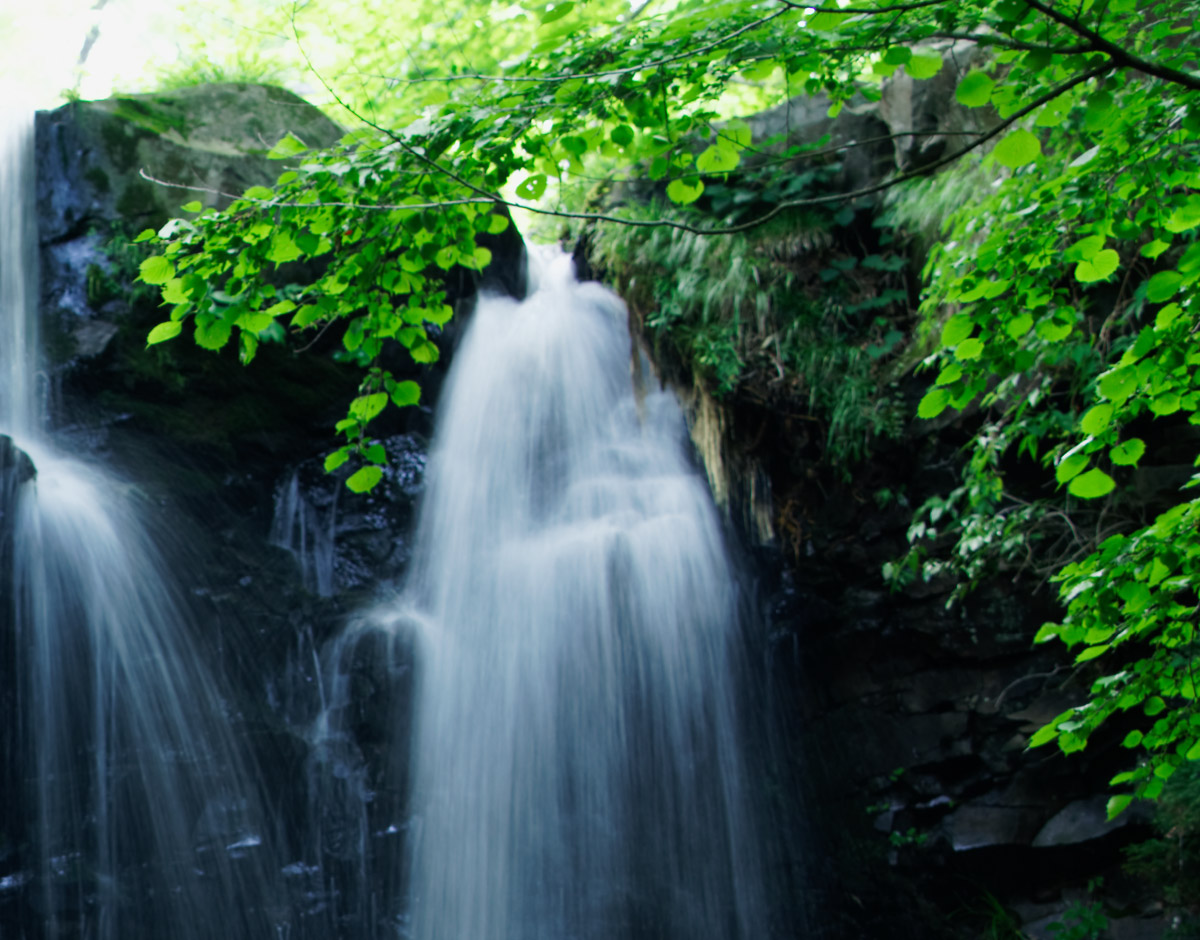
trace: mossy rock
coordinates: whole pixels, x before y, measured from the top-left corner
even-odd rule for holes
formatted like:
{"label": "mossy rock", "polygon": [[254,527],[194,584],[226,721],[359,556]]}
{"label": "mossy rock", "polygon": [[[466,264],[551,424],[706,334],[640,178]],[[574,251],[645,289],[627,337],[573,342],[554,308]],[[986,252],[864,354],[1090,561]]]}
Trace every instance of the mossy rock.
{"label": "mossy rock", "polygon": [[130,232],[159,225],[193,199],[210,206],[224,206],[251,185],[271,184],[284,167],[265,158],[270,148],[288,132],[313,147],[326,147],[341,137],[342,129],[312,105],[284,89],[253,84],[214,84],[196,86],[159,94],[128,95],[96,101],[79,101],[37,115],[38,189],[42,242],[56,243],[78,237],[94,226],[109,228],[114,221]]}

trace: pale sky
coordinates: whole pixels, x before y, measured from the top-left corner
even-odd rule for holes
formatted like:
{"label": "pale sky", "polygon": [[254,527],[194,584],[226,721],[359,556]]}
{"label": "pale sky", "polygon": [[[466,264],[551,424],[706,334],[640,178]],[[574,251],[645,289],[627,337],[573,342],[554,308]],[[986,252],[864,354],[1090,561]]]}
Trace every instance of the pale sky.
{"label": "pale sky", "polygon": [[[150,90],[156,73],[178,58],[180,37],[185,22],[194,28],[191,36],[202,35],[210,50],[217,53],[237,29],[220,11],[239,8],[249,10],[276,6],[279,0],[190,0],[0,0],[0,88],[7,99],[17,98],[38,108],[51,108],[64,101],[64,90],[75,89],[83,99],[106,98],[115,88],[128,91]],[[80,68],[80,55],[94,29],[96,38]]]}

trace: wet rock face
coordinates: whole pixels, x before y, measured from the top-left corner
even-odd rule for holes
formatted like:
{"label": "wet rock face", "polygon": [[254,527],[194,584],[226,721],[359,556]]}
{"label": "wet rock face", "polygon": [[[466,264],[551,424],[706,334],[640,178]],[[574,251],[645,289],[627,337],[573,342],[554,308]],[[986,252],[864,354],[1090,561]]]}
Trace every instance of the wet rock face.
{"label": "wet rock face", "polygon": [[196,199],[206,206],[224,206],[250,186],[273,182],[282,169],[279,161],[266,160],[265,153],[287,132],[316,148],[334,143],[343,131],[316,109],[286,90],[260,85],[228,84],[198,86],[162,94],[135,95],[71,104],[37,115],[37,190],[41,251],[42,310],[51,317],[52,359],[99,356],[117,332],[124,306],[119,286],[111,282],[112,261],[103,248],[115,230],[131,237],[145,228],[158,228],[185,203]]}
{"label": "wet rock face", "polygon": [[[8,435],[0,434],[0,480],[7,480],[16,485],[24,484],[36,478],[36,468],[30,456],[19,448]],[[0,507],[0,512],[4,512],[4,507]]]}

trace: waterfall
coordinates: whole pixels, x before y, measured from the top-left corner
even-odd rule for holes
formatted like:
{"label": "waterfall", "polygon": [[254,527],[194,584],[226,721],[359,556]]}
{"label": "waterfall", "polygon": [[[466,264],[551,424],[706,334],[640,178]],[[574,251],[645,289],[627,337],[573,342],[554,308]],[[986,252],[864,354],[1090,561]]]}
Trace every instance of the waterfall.
{"label": "waterfall", "polygon": [[233,738],[227,707],[204,662],[157,545],[151,543],[139,518],[134,491],[95,465],[62,455],[44,428],[36,315],[36,228],[32,208],[32,121],[0,116],[0,436],[0,446],[0,546],[0,628],[6,627],[4,670],[15,672],[13,708],[5,713],[6,796],[22,796],[0,814],[0,877],[25,892],[27,935],[108,940],[197,940],[272,937],[277,924],[270,847],[274,839],[255,779]]}
{"label": "waterfall", "polygon": [[277,490],[272,525],[268,539],[269,543],[286,550],[293,556],[299,568],[303,587],[321,597],[331,597],[335,590],[335,540],[337,516],[337,488],[327,507],[320,509],[312,503],[303,490],[298,472],[293,470]]}
{"label": "waterfall", "polygon": [[565,255],[535,258],[529,299],[482,298],[456,357],[443,395],[410,575],[401,599],[381,614],[385,632],[412,638],[416,662],[408,887],[410,935],[418,940],[756,940],[767,935],[763,874],[742,736],[738,686],[745,676],[735,580],[712,499],[689,457],[682,413],[670,392],[638,384],[623,304],[600,285],[578,283]]}

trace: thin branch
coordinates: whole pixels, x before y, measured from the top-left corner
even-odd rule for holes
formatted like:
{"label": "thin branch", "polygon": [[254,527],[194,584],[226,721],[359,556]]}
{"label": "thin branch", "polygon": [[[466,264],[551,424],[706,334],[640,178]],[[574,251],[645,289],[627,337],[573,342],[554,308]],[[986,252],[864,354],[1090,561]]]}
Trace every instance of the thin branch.
{"label": "thin branch", "polygon": [[932,34],[927,38],[969,41],[981,45],[990,45],[1024,51],[1046,52],[1051,54],[1072,55],[1095,50],[1091,44],[1081,44],[1073,46],[1058,46],[1020,41],[997,35],[970,33],[939,32]]}
{"label": "thin branch", "polygon": [[1040,0],[1023,0],[1028,5],[1091,43],[1093,49],[1108,54],[1115,64],[1180,85],[1192,90],[1200,90],[1200,78],[1185,72],[1153,62],[1135,55],[1086,26],[1077,19],[1061,12]]}
{"label": "thin branch", "polygon": [[207,193],[235,200],[255,203],[267,208],[285,207],[292,208],[315,209],[327,207],[336,207],[367,211],[409,210],[413,211],[442,208],[447,206],[473,204],[491,204],[498,201],[490,196],[480,196],[434,202],[404,204],[332,202],[328,201],[310,202],[283,201],[275,199],[262,199],[236,194],[213,188],[164,180],[152,176],[143,168],[138,171],[140,177],[152,183],[170,188]]}
{"label": "thin branch", "polygon": [[[669,228],[699,235],[721,235],[736,234],[756,228],[787,210],[849,201],[889,189],[904,182],[929,175],[959,159],[1005,131],[1008,127],[1075,86],[1109,71],[1113,67],[1107,63],[1089,70],[1057,86],[988,131],[980,133],[976,140],[928,166],[902,174],[882,183],[845,193],[781,202],[756,219],[734,225],[705,228],[670,219],[639,220],[601,213],[576,212],[547,208],[506,199],[474,184],[425,155],[392,132],[365,118],[348,105],[314,68],[314,73],[338,103],[358,119],[387,136],[408,154],[436,172],[453,180],[474,193],[475,197],[424,204],[404,205],[329,203],[324,204],[365,210],[437,208],[441,206],[490,203],[545,216],[597,222],[609,222],[635,228]],[[150,181],[180,188],[216,193],[238,199],[247,198],[204,188],[160,181],[150,176],[143,170],[140,175]],[[312,208],[322,203],[275,203],[269,200],[251,200],[267,205]]]}
{"label": "thin branch", "polygon": [[880,7],[864,7],[816,6],[792,0],[778,0],[785,5],[794,9],[815,13],[882,15],[892,13],[901,13],[956,2],[958,0],[917,0],[913,2]]}

